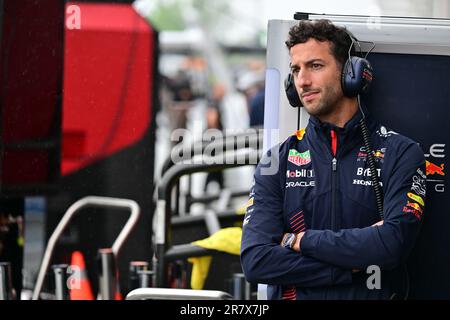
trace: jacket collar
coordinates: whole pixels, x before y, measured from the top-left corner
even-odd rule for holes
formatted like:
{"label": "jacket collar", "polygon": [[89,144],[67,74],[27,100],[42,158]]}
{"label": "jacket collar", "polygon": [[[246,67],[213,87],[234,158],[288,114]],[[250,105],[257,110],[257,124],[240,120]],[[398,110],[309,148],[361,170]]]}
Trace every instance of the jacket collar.
{"label": "jacket collar", "polygon": [[[358,109],[350,120],[345,124],[343,128],[338,127],[335,125],[330,123],[324,122],[323,122],[316,117],[314,116],[310,116],[309,123],[313,126],[321,130],[327,130],[328,132],[332,129],[342,134],[346,134],[358,127],[359,127],[360,123],[359,124],[361,117],[362,119],[362,115],[359,109]],[[367,109],[366,111],[364,107],[363,110],[367,118]]]}
{"label": "jacket collar", "polygon": [[[333,130],[337,133],[338,142],[337,153],[340,154],[354,147],[355,144],[359,143],[362,139],[362,133],[360,127],[360,121],[362,117],[362,114],[359,109],[350,120],[345,124],[343,128],[338,127],[333,124],[322,122],[316,117],[310,115],[309,126],[314,130],[309,130],[310,134],[317,135],[313,138],[316,142],[320,137],[320,140],[327,144],[329,148],[331,144],[331,135],[330,131]],[[366,123],[370,132],[373,132],[376,126],[367,110],[363,107]]]}

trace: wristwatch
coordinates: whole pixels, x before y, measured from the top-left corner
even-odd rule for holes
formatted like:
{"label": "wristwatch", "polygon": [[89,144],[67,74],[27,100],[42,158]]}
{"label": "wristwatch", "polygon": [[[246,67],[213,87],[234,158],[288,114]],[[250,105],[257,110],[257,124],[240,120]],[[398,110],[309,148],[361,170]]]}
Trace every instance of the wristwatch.
{"label": "wristwatch", "polygon": [[293,247],[295,243],[297,236],[297,234],[293,233],[287,233],[283,239],[282,244],[282,245],[284,248],[293,249]]}

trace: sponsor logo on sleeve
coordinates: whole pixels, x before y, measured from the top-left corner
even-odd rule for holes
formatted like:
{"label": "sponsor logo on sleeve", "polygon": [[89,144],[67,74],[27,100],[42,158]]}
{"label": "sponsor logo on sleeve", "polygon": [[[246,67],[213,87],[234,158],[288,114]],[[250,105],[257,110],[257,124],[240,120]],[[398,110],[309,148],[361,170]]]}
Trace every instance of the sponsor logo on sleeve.
{"label": "sponsor logo on sleeve", "polygon": [[247,215],[252,212],[254,211],[254,207],[252,207],[254,203],[254,197],[251,197],[247,202],[244,207],[245,212]]}
{"label": "sponsor logo on sleeve", "polygon": [[382,126],[381,126],[379,130],[376,131],[377,134],[381,137],[385,138],[389,137],[393,135],[395,135],[399,134],[394,131],[388,130],[386,127]]}
{"label": "sponsor logo on sleeve", "polygon": [[408,195],[407,196],[411,199],[415,201],[421,205],[424,206],[425,204],[423,198],[419,196],[410,192],[406,194]]}
{"label": "sponsor logo on sleeve", "polygon": [[407,200],[406,204],[403,208],[403,213],[411,213],[420,220],[422,220],[423,210],[425,206],[425,202],[424,199],[426,195],[426,180],[423,173],[421,169],[419,168],[416,173],[412,178],[412,183],[411,187],[410,192],[407,193],[407,197],[412,201]]}
{"label": "sponsor logo on sleeve", "polygon": [[413,209],[418,211],[421,215],[423,213],[423,209],[421,207],[418,203],[408,201],[406,205],[408,207],[413,208]]}
{"label": "sponsor logo on sleeve", "polygon": [[411,189],[411,191],[415,192],[417,195],[424,196],[426,195],[426,186],[425,179],[422,178],[416,175],[414,175],[413,178],[413,183]]}
{"label": "sponsor logo on sleeve", "polygon": [[403,212],[406,213],[412,213],[416,218],[420,220],[422,219],[422,215],[419,211],[415,209],[409,208],[406,206],[404,207],[403,208]]}
{"label": "sponsor logo on sleeve", "polygon": [[244,218],[243,225],[243,226],[247,225],[249,223],[251,216],[252,215],[248,215]]}
{"label": "sponsor logo on sleeve", "polygon": [[419,168],[418,167],[417,172],[423,179],[426,179],[427,178],[425,173],[423,173],[423,171]]}

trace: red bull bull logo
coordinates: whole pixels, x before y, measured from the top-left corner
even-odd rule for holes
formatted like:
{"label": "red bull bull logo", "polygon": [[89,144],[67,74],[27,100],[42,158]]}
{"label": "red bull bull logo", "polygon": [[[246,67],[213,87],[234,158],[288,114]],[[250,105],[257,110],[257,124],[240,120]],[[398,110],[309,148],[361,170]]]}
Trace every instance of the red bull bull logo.
{"label": "red bull bull logo", "polygon": [[439,174],[437,175],[445,176],[444,169],[444,164],[442,164],[439,166],[426,160],[426,174],[427,176],[432,175]]}
{"label": "red bull bull logo", "polygon": [[384,153],[382,153],[382,152],[378,150],[378,151],[375,152],[374,155],[376,158],[384,158]]}
{"label": "red bull bull logo", "polygon": [[[379,160],[383,161],[385,154],[386,148],[382,148],[382,149],[374,151],[373,154],[374,158],[378,161]],[[358,161],[362,159],[364,162],[367,156],[367,152],[366,152],[364,147],[362,147],[359,151],[357,155],[358,159]]]}

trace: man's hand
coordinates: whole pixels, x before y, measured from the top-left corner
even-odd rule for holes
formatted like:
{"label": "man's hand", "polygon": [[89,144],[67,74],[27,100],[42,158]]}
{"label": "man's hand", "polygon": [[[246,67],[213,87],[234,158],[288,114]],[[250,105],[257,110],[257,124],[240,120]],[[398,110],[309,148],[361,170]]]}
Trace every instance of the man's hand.
{"label": "man's hand", "polygon": [[293,249],[294,251],[299,252],[301,251],[300,242],[302,238],[305,233],[306,232],[302,232],[298,233],[295,244],[294,243]]}
{"label": "man's hand", "polygon": [[378,226],[384,225],[383,224],[384,220],[382,220],[372,225],[373,227]]}

